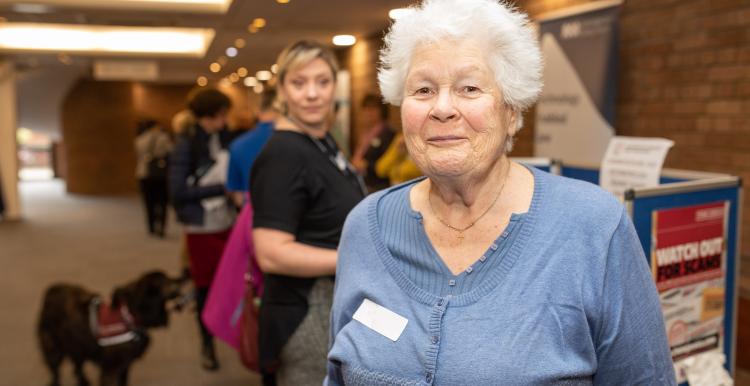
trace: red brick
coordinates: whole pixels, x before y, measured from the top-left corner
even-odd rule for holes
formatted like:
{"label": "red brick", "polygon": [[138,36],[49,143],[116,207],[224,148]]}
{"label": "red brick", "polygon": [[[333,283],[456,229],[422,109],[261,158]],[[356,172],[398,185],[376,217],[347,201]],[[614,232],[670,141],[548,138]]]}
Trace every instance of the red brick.
{"label": "red brick", "polygon": [[717,101],[708,103],[706,108],[706,112],[710,114],[725,115],[737,115],[742,114],[743,110],[742,102],[737,101]]}

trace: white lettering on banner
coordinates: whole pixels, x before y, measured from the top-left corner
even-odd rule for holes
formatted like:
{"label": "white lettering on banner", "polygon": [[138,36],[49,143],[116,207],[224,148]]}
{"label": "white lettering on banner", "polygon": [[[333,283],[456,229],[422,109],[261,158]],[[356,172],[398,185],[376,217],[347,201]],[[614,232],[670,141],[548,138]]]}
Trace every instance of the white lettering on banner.
{"label": "white lettering on banner", "polygon": [[723,237],[715,237],[717,238],[708,239],[698,242],[694,242],[662,248],[655,251],[659,267],[660,266],[670,265],[684,261],[689,261],[700,257],[701,258],[718,255],[723,252]]}

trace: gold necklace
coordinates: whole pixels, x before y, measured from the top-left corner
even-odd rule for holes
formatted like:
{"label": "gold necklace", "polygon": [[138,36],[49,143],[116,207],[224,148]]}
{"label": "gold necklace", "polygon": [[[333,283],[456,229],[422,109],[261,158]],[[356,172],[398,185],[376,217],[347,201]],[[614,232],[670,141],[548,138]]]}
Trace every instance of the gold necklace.
{"label": "gold necklace", "polygon": [[435,216],[438,221],[448,228],[458,233],[457,237],[461,242],[464,238],[463,232],[469,229],[474,226],[477,222],[485,216],[496,203],[505,187],[510,170],[510,164],[508,170],[505,177],[504,177],[502,186],[498,193],[492,202],[483,213],[479,216],[467,226],[462,228],[458,228],[451,225],[445,221],[439,216],[435,210],[431,200],[431,195],[428,190],[428,201],[432,212]]}

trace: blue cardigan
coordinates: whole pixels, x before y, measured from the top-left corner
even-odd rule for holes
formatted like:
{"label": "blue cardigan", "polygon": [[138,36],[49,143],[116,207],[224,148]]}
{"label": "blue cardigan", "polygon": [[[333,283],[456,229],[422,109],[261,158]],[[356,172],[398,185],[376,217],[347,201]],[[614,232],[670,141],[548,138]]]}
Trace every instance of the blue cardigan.
{"label": "blue cardigan", "polygon": [[[573,385],[675,385],[675,378],[659,301],[647,262],[630,219],[621,204],[609,194],[590,184],[555,176],[534,169],[535,188],[531,206],[502,262],[471,291],[455,296],[438,296],[419,287],[407,277],[384,244],[377,219],[378,202],[385,192],[371,195],[351,212],[345,225],[339,250],[336,286],[331,321],[331,347],[328,359],[328,385]],[[394,342],[352,317],[366,298],[407,319],[407,325]]]}

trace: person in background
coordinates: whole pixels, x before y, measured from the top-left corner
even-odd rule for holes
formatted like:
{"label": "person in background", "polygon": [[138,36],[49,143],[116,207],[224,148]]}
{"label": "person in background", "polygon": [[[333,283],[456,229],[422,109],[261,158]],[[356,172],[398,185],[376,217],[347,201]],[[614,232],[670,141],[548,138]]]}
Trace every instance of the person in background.
{"label": "person in background", "polygon": [[277,90],[283,116],[277,118],[275,130],[253,165],[250,177],[250,196],[254,210],[253,231],[257,259],[264,274],[264,290],[259,317],[259,336],[260,364],[264,372],[276,374],[278,384],[282,386],[320,385],[325,375],[329,319],[337,257],[338,242],[347,213],[365,196],[366,189],[358,173],[342,154],[329,133],[338,65],[332,52],[316,42],[299,41],[286,48],[276,62],[279,66]]}
{"label": "person in background", "polygon": [[249,190],[250,171],[255,160],[263,147],[273,133],[274,123],[278,113],[274,107],[277,92],[272,87],[262,93],[260,99],[260,111],[258,115],[258,122],[253,129],[234,140],[230,146],[230,154],[226,188],[231,194],[236,206],[241,207],[245,200],[245,195]]}
{"label": "person in background", "polygon": [[391,25],[380,60],[379,83],[386,102],[401,106],[404,139],[410,156],[427,177],[371,195],[351,212],[339,248],[336,288],[331,318],[332,336],[327,385],[675,385],[676,381],[658,294],[644,252],[626,209],[615,197],[595,185],[550,174],[509,160],[513,140],[522,126],[522,115],[537,99],[542,87],[542,59],[537,37],[525,14],[498,0],[426,0]]}
{"label": "person in background", "polygon": [[136,169],[135,174],[138,179],[140,191],[145,209],[148,229],[149,234],[163,238],[165,236],[168,198],[167,189],[167,168],[168,156],[172,148],[172,143],[170,137],[158,123],[151,119],[145,119],[138,122],[137,133],[134,143],[136,158]]}
{"label": "person in background", "polygon": [[[195,119],[192,113],[189,109],[184,109],[175,114],[172,118],[171,123],[172,132],[174,136],[180,136],[195,125]],[[190,279],[190,267],[186,236],[185,236],[184,231],[181,236],[180,249],[179,258],[180,256],[180,263],[182,270],[182,277],[186,279]]]}
{"label": "person in background", "polygon": [[192,113],[189,109],[184,109],[175,114],[172,118],[171,124],[172,132],[176,137],[184,133],[195,125],[195,118]]}
{"label": "person in background", "polygon": [[231,103],[228,97],[215,89],[200,89],[190,96],[189,106],[196,123],[179,136],[170,160],[169,184],[178,220],[184,225],[190,262],[191,275],[196,291],[197,312],[202,341],[202,366],[208,370],[216,370],[219,366],[215,353],[213,338],[200,318],[214,273],[220,259],[233,222],[233,206],[226,195],[224,185],[226,176],[227,150],[230,134],[226,129],[227,116]]}
{"label": "person in background", "polygon": [[374,94],[368,94],[363,98],[362,105],[362,115],[364,124],[367,129],[359,140],[352,158],[352,163],[363,176],[370,192],[378,191],[389,186],[388,178],[378,176],[375,170],[377,160],[383,155],[390,144],[394,136],[394,131],[387,125],[388,111],[388,106],[382,103],[381,98]]}
{"label": "person in background", "polygon": [[381,178],[388,178],[389,182],[391,186],[399,184],[413,179],[422,176],[422,172],[411,159],[406,148],[403,135],[399,132],[395,137],[384,154],[377,160],[375,170],[377,176]]}

